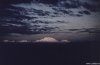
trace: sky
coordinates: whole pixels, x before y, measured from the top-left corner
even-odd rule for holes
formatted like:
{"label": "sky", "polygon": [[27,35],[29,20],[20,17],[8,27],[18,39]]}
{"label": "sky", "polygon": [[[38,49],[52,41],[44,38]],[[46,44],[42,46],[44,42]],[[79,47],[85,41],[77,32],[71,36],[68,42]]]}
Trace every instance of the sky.
{"label": "sky", "polygon": [[[33,40],[37,39],[37,36],[39,36],[38,39],[43,38],[47,35],[48,37],[48,35],[61,40],[63,36],[67,36],[63,38],[65,40],[69,39],[72,40],[80,40],[86,39],[90,37],[94,38],[100,31],[100,15],[99,2],[98,0],[94,2],[95,1],[89,0],[79,0],[79,2],[75,2],[75,0],[74,1],[74,2],[70,0],[62,1],[64,0],[59,0],[59,2],[55,1],[57,0],[47,1],[43,0],[38,3],[31,1],[28,0],[22,1],[21,0],[17,1],[11,0],[9,1],[5,0],[7,1],[2,0],[0,7],[1,7],[0,10],[1,17],[0,18],[0,35],[3,36],[8,35],[6,38],[8,39],[9,37],[8,36],[13,37],[9,39],[17,39],[17,36],[19,39],[29,37],[33,39]],[[55,34],[60,35],[57,37],[58,36],[53,36]],[[26,35],[31,35],[30,34],[34,37],[32,37]],[[40,34],[36,36],[33,36],[37,34]],[[57,3],[56,5],[53,3]],[[9,3],[9,6],[5,6],[8,5]],[[21,36],[23,36],[23,38],[22,38]],[[78,35],[80,36],[77,36]],[[14,37],[16,38],[13,38]]]}

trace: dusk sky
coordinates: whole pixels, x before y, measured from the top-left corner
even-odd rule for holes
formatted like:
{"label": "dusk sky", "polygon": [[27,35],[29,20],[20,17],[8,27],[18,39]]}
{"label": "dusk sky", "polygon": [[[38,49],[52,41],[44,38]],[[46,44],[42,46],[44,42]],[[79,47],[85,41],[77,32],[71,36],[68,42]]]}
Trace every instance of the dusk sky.
{"label": "dusk sky", "polygon": [[91,41],[97,40],[97,37],[95,36],[98,36],[100,32],[100,1],[98,0],[47,0],[27,0],[16,0],[18,1],[12,0],[2,0],[0,3],[1,3],[0,8],[0,34],[1,38],[0,39],[21,40],[25,40],[23,39],[29,40],[33,40],[35,41],[39,39],[43,39],[45,37],[49,37],[54,38],[61,41],[62,40],[80,41],[87,41],[89,38],[89,41],[93,40]]}

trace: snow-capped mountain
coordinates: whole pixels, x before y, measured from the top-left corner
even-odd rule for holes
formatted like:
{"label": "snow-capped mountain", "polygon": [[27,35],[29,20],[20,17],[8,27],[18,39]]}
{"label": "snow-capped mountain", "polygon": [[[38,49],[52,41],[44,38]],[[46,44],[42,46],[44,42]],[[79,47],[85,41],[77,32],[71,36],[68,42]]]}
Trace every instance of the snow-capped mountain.
{"label": "snow-capped mountain", "polygon": [[[14,33],[29,34],[33,34],[37,33],[35,34],[43,33],[66,32],[70,32],[69,28],[70,29],[74,29],[95,28],[96,25],[99,26],[99,24],[95,23],[99,21],[99,16],[98,18],[99,14],[98,15],[99,11],[99,0],[54,0],[56,1],[50,0],[33,0],[35,1],[31,1],[31,3],[24,3],[14,4],[10,4],[10,6],[6,8],[2,9],[1,8],[0,27],[0,31],[3,31],[1,32],[0,33],[1,34]],[[95,17],[96,16],[98,17]]]}

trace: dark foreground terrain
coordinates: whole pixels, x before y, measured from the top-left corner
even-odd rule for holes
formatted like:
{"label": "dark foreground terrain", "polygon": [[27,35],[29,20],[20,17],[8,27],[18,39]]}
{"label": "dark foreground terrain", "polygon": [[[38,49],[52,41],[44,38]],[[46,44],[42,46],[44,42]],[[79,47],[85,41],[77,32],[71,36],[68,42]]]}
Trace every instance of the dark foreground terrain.
{"label": "dark foreground terrain", "polygon": [[[57,43],[59,44],[55,43],[56,44],[48,43],[49,44],[45,43],[46,44],[42,43],[0,43],[0,65],[91,65],[89,64],[88,63],[99,63],[100,61],[100,43],[80,43],[76,42],[78,43]],[[94,64],[90,64],[92,65]],[[100,64],[96,64],[98,65]]]}

